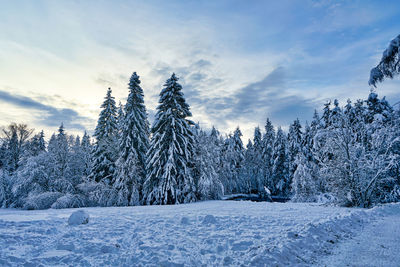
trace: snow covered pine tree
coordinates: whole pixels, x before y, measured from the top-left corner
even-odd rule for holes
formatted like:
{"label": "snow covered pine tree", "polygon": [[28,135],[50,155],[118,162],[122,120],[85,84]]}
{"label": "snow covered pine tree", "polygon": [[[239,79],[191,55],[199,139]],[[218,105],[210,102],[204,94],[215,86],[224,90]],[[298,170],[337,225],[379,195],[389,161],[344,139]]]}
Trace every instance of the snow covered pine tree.
{"label": "snow covered pine tree", "polygon": [[392,78],[400,73],[400,35],[399,35],[391,41],[388,48],[384,51],[381,60],[377,66],[371,70],[369,84],[375,87],[378,82],[382,82],[386,78]]}
{"label": "snow covered pine tree", "polygon": [[144,95],[140,83],[139,76],[134,72],[130,78],[129,87],[130,92],[126,103],[124,112],[119,112],[121,117],[119,123],[122,128],[120,129],[119,148],[119,157],[116,164],[116,168],[115,179],[112,186],[118,191],[117,201],[117,205],[139,205],[141,197],[142,185],[145,179],[145,173],[146,155],[149,145],[149,124],[147,118],[147,114],[143,99]]}
{"label": "snow covered pine tree", "polygon": [[195,194],[196,190],[194,181],[191,173],[193,149],[193,134],[189,125],[194,123],[187,119],[191,114],[189,106],[185,101],[182,91],[182,86],[177,82],[178,78],[173,73],[171,78],[167,80],[160,94],[159,104],[152,129],[152,138],[149,151],[147,155],[147,177],[144,186],[144,196],[146,204],[171,204],[191,202],[196,200]]}
{"label": "snow covered pine tree", "polygon": [[91,169],[90,179],[99,182],[101,181],[109,185],[112,181],[115,168],[115,163],[117,155],[117,132],[118,134],[117,125],[117,110],[114,98],[111,94],[112,92],[111,88],[108,88],[105,100],[101,106],[102,110],[100,114],[94,135],[96,137],[96,141],[93,156],[92,171]]}

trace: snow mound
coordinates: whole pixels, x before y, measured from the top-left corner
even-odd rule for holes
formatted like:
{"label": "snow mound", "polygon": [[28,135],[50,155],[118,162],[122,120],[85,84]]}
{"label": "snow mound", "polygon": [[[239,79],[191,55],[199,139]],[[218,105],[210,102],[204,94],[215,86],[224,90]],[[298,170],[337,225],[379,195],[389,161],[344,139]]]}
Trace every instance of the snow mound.
{"label": "snow mound", "polygon": [[203,219],[202,224],[205,225],[216,224],[217,222],[216,218],[212,215],[206,215]]}
{"label": "snow mound", "polygon": [[79,210],[72,213],[68,220],[68,224],[70,225],[74,225],[87,224],[89,221],[89,215],[86,211],[82,210]]}
{"label": "snow mound", "polygon": [[189,225],[190,223],[190,221],[188,217],[182,217],[181,220],[181,224],[184,225]]}

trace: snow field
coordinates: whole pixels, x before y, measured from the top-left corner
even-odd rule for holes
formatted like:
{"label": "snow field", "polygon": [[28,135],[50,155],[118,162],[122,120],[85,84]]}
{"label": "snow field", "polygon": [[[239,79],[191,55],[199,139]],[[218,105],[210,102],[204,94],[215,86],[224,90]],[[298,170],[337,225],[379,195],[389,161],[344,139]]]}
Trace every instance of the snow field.
{"label": "snow field", "polygon": [[67,223],[69,217],[76,209],[49,210],[29,211],[0,209],[0,265],[11,266],[182,266],[282,266],[290,264],[309,266],[331,250],[340,239],[352,236],[369,221],[389,213],[400,211],[400,205],[387,205],[369,210],[352,209],[300,203],[257,203],[246,201],[208,201],[190,204],[169,206],[153,206],[90,208],[83,209],[91,216],[88,224],[71,226]]}

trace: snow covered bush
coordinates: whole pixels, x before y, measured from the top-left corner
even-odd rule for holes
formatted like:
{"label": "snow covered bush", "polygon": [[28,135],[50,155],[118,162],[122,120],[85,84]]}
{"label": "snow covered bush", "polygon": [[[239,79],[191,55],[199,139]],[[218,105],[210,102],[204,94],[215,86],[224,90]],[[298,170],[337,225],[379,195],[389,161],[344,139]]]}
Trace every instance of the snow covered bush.
{"label": "snow covered bush", "polygon": [[77,187],[79,193],[85,198],[85,202],[87,206],[99,206],[106,207],[113,206],[117,205],[117,201],[118,193],[114,188],[109,185],[105,184],[101,182],[88,181],[81,184]]}
{"label": "snow covered bush", "polygon": [[75,194],[67,194],[57,199],[51,206],[51,208],[55,209],[72,208],[78,208],[83,207],[85,206],[85,202],[83,197],[79,195]]}
{"label": "snow covered bush", "polygon": [[30,210],[34,210],[47,209],[51,208],[51,207],[57,200],[58,199],[63,196],[63,194],[59,192],[46,192],[36,195],[32,195],[27,197],[24,202],[23,209]]}

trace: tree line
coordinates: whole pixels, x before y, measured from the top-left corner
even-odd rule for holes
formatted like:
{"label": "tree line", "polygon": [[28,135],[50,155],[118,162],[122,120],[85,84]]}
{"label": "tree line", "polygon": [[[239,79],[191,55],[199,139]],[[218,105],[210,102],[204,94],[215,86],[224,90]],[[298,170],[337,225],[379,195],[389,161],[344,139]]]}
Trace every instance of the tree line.
{"label": "tree line", "polygon": [[[135,71],[128,82],[129,94],[125,104],[117,106],[111,88],[107,90],[96,127],[92,138],[85,132],[82,138],[67,134],[62,124],[46,143],[43,131],[36,134],[26,125],[13,123],[4,129],[0,145],[0,206],[30,209],[61,208],[91,206],[122,206],[187,203],[201,200],[220,199],[225,195],[244,193],[265,194],[289,198],[293,201],[312,202],[325,201],[347,206],[369,207],[373,204],[400,201],[400,112],[372,90],[366,100],[349,101],[342,107],[337,100],[324,104],[321,115],[315,110],[312,121],[302,126],[298,118],[291,124],[287,133],[267,119],[263,130],[256,126],[254,136],[244,148],[239,127],[231,134],[224,136],[214,127],[210,130],[205,130],[189,119],[192,115],[175,73],[166,81],[160,93],[159,102],[153,125],[149,125],[140,78]],[[399,42],[395,39],[384,54],[378,66],[371,71],[370,83],[374,86],[386,77],[391,78],[399,72]]]}

